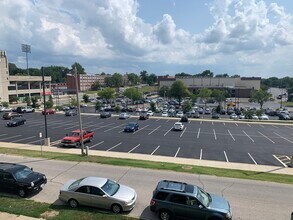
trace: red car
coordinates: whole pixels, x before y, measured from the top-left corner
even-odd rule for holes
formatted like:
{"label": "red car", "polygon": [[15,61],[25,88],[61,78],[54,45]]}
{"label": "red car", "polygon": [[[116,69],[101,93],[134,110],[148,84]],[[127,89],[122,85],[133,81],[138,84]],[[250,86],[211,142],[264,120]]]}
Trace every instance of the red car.
{"label": "red car", "polygon": [[[65,146],[79,147],[81,143],[80,132],[80,130],[75,130],[70,133],[72,134],[67,135],[62,139],[61,143],[64,147]],[[91,142],[94,135],[94,133],[93,131],[89,131],[83,130],[83,142]]]}
{"label": "red car", "polygon": [[46,114],[47,115],[56,113],[55,112],[55,110],[51,109],[46,109],[42,111],[42,114],[45,115]]}

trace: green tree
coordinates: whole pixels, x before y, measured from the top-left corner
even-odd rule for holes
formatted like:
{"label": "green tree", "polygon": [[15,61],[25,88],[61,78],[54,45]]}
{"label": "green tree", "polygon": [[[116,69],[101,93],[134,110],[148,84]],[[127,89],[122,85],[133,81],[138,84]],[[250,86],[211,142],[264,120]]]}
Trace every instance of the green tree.
{"label": "green tree", "polygon": [[170,93],[169,91],[170,96],[175,98],[178,99],[179,105],[181,105],[182,98],[183,98],[189,95],[189,92],[187,88],[182,81],[175,81],[172,85],[170,89]]}
{"label": "green tree", "polygon": [[35,108],[39,107],[39,105],[37,104],[39,97],[37,96],[33,96],[31,97],[32,107]]}
{"label": "green tree", "polygon": [[202,88],[200,89],[199,89],[198,93],[198,97],[199,97],[204,101],[205,105],[206,108],[207,99],[211,97],[212,91],[210,89],[206,88]]}
{"label": "green tree", "polygon": [[106,100],[107,102],[107,103],[116,96],[114,96],[115,94],[115,90],[111,88],[107,87],[108,88],[105,88],[97,94],[101,97],[101,98]]}
{"label": "green tree", "polygon": [[262,109],[264,103],[269,101],[273,101],[274,99],[272,98],[272,94],[268,92],[265,90],[260,89],[260,90],[255,91],[252,93],[252,97],[249,100],[249,102],[254,102],[260,104],[260,108]]}
{"label": "green tree", "polygon": [[54,104],[53,101],[51,94],[49,97],[49,100],[45,102],[46,109],[47,108],[52,108]]}
{"label": "green tree", "polygon": [[123,93],[123,95],[132,100],[132,101],[136,101],[141,99],[141,94],[136,88],[132,87],[131,88],[127,88]]}
{"label": "green tree", "polygon": [[140,83],[140,79],[139,76],[134,73],[131,73],[127,74],[128,79],[131,85],[138,85],[136,84]]}
{"label": "green tree", "polygon": [[27,106],[30,106],[31,104],[31,98],[28,96],[27,95],[24,99],[25,103],[26,101]]}
{"label": "green tree", "polygon": [[85,94],[84,93],[83,98],[84,102],[87,103],[89,102],[89,95]]}
{"label": "green tree", "polygon": [[100,89],[101,87],[100,83],[98,82],[100,81],[95,81],[93,85],[92,83],[91,89],[92,91],[96,91]]}
{"label": "green tree", "polygon": [[100,102],[96,102],[95,107],[95,111],[99,111],[101,108],[101,103]]}
{"label": "green tree", "polygon": [[152,112],[156,112],[156,106],[154,105],[157,105],[153,102],[150,102],[150,108]]}
{"label": "green tree", "polygon": [[157,76],[156,75],[152,73],[152,75],[151,73],[148,77],[147,75],[146,83],[150,85],[154,85],[157,81]]}
{"label": "green tree", "polygon": [[19,99],[20,98],[15,95],[13,95],[9,97],[9,102],[11,103],[18,102]]}
{"label": "green tree", "polygon": [[1,102],[2,106],[4,107],[8,107],[9,105],[9,103],[7,102]]}
{"label": "green tree", "polygon": [[167,86],[162,86],[159,90],[159,96],[163,97],[167,97],[169,93],[170,88]]}
{"label": "green tree", "polygon": [[113,84],[112,86],[116,88],[118,88],[124,85],[124,83],[123,76],[119,73],[114,73],[112,77],[111,76],[112,80],[112,84]]}
{"label": "green tree", "polygon": [[86,74],[84,69],[81,64],[80,64],[76,62],[75,63],[71,65],[72,70],[76,67],[78,75],[79,74]]}
{"label": "green tree", "polygon": [[192,109],[192,105],[190,101],[185,101],[182,106],[182,108],[185,113],[190,111]]}
{"label": "green tree", "polygon": [[216,78],[221,77],[228,78],[230,76],[226,73],[222,74],[219,74],[215,75]]}
{"label": "green tree", "polygon": [[147,78],[148,76],[147,71],[144,70],[140,72],[140,74],[141,82],[145,84],[146,82],[147,84]]}
{"label": "green tree", "polygon": [[216,89],[214,91],[213,89],[211,96],[215,98],[214,99],[219,103],[220,106],[222,103],[225,99],[226,97],[227,99],[228,93],[226,90],[222,90]]}
{"label": "green tree", "polygon": [[191,76],[191,74],[186,73],[183,72],[175,74],[175,76]]}
{"label": "green tree", "polygon": [[121,110],[119,105],[116,105],[114,110],[115,110],[116,113],[119,113],[120,111]]}

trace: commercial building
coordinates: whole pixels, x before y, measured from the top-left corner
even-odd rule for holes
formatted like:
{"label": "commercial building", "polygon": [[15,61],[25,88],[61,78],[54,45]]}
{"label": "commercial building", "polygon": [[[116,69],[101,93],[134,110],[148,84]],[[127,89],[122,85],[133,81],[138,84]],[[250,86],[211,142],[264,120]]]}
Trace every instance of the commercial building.
{"label": "commercial building", "polygon": [[[5,51],[0,50],[0,101],[4,102],[8,102],[14,100],[17,98],[21,101],[26,97],[39,96],[43,95],[42,82],[42,78],[43,77],[39,76],[9,75],[9,68],[7,56]],[[51,76],[46,76],[44,79],[46,88],[45,89],[45,95],[51,95]]]}
{"label": "commercial building", "polygon": [[182,81],[187,88],[188,88],[190,92],[195,93],[198,89],[202,88],[217,89],[224,89],[229,92],[231,97],[248,98],[251,96],[252,91],[259,90],[260,88],[260,84],[261,78],[259,77],[209,77],[187,76],[180,76],[172,77],[159,77],[158,79],[159,83],[159,87],[166,86],[170,87],[175,81]]}

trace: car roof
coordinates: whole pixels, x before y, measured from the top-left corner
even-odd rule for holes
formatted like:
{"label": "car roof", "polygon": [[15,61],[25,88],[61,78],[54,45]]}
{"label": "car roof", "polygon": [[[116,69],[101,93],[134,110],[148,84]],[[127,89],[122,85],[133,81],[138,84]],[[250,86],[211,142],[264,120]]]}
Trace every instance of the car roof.
{"label": "car roof", "polygon": [[175,124],[180,124],[181,125],[183,123],[179,122],[175,122]]}
{"label": "car roof", "polygon": [[182,182],[173,181],[167,180],[163,180],[158,183],[157,188],[158,190],[162,190],[185,193],[193,195],[197,193],[198,187],[194,185],[189,184]]}
{"label": "car roof", "polygon": [[20,170],[18,169],[23,168],[27,167],[25,165],[10,163],[2,163],[1,161],[0,166],[0,170],[11,172],[15,171],[16,170]]}
{"label": "car roof", "polygon": [[83,185],[87,185],[96,187],[100,187],[99,188],[103,186],[108,180],[107,178],[99,177],[93,177],[89,176],[91,177],[86,177],[80,182],[79,186]]}

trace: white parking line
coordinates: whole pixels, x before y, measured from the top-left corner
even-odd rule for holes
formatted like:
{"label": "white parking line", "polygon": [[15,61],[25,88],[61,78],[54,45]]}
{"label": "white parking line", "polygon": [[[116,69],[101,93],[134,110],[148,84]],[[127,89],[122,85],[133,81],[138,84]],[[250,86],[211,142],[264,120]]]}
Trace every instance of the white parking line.
{"label": "white parking line", "polygon": [[161,145],[157,146],[157,148],[150,154],[153,155],[155,153],[160,146]]}
{"label": "white parking line", "polygon": [[269,138],[260,132],[258,130],[259,135],[260,134],[267,139],[273,143],[276,143],[273,141]]}
{"label": "white parking line", "polygon": [[7,134],[0,134],[0,136],[5,136],[9,134]]}
{"label": "white parking line", "polygon": [[117,133],[122,133],[124,130],[124,129],[120,131]]}
{"label": "white parking line", "polygon": [[121,142],[117,144],[105,151],[109,151],[113,149],[122,144],[122,142]]}
{"label": "white parking line", "polygon": [[55,146],[56,145],[57,145],[61,143],[61,140],[56,140],[58,141],[51,142],[51,145]]}
{"label": "white parking line", "polygon": [[112,125],[116,123],[109,123],[111,124],[104,125],[97,128],[91,130],[94,131],[100,129],[104,127],[107,127]]}
{"label": "white parking line", "polygon": [[217,140],[217,136],[216,135],[215,129],[213,129],[214,136],[215,140]]}
{"label": "white parking line", "polygon": [[199,128],[197,136],[197,140],[199,138],[200,132],[200,128]]}
{"label": "white parking line", "polygon": [[235,139],[229,130],[228,128],[228,132],[233,140],[234,142],[235,140]]}
{"label": "white parking line", "polygon": [[289,167],[287,165],[280,160],[277,156],[273,155],[273,157],[285,167]]}
{"label": "white parking line", "polygon": [[174,157],[178,157],[177,156],[180,150],[180,147],[179,147],[175,155],[174,156]]}
{"label": "white parking line", "polygon": [[89,149],[90,149],[99,145],[105,142],[103,141],[100,142],[89,147]]}
{"label": "white parking line", "polygon": [[25,138],[24,138],[12,141],[11,142],[11,143],[15,143],[16,142],[25,140],[35,138],[37,136],[33,136]]}
{"label": "white parking line", "polygon": [[17,137],[21,136],[23,135],[16,135],[14,136],[7,137],[5,138],[1,138],[0,140],[5,140]]}
{"label": "white parking line", "polygon": [[250,127],[252,126],[250,124],[246,124]]}
{"label": "white parking line", "polygon": [[293,127],[287,126],[286,125],[287,128],[292,129],[293,129]]}
{"label": "white parking line", "polygon": [[252,160],[256,165],[258,165],[251,155],[250,154],[249,152],[248,154]]}
{"label": "white parking line", "polygon": [[32,141],[25,144],[32,144],[37,142],[42,143],[43,139],[39,139],[39,140]]}
{"label": "white parking line", "polygon": [[169,122],[171,120],[169,119],[165,122]]}
{"label": "white parking line", "polygon": [[265,127],[263,125],[259,124],[259,127],[260,125],[263,129]]}
{"label": "white parking line", "polygon": [[271,126],[278,129],[278,127],[274,125]]}
{"label": "white parking line", "polygon": [[172,127],[163,135],[165,136],[174,128]]}
{"label": "white parking line", "polygon": [[200,124],[202,124],[202,121],[200,121]]}
{"label": "white parking line", "polygon": [[224,150],[225,159],[226,157],[226,162],[229,162],[226,152]]}
{"label": "white parking line", "polygon": [[129,151],[127,152],[130,153],[138,147],[141,145],[139,144],[137,145]]}
{"label": "white parking line", "polygon": [[132,133],[134,134],[138,133],[138,132],[143,130],[144,129],[150,125],[147,125],[138,130]]}
{"label": "white parking line", "polygon": [[212,125],[214,125],[213,121],[212,120]]}
{"label": "white parking line", "polygon": [[160,118],[156,120],[156,122],[162,120]]}
{"label": "white parking line", "polygon": [[275,132],[274,133],[285,140],[289,141],[287,142],[293,143],[292,141],[282,136]]}
{"label": "white parking line", "polygon": [[123,126],[125,125],[119,125],[114,127],[113,127],[104,131],[105,132],[107,132],[116,128],[118,128]]}
{"label": "white parking line", "polygon": [[236,123],[235,124],[238,128],[238,124]]}
{"label": "white parking line", "polygon": [[253,142],[255,141],[243,130],[242,130],[245,135]]}
{"label": "white parking line", "polygon": [[192,121],[187,122],[190,124],[191,122]]}
{"label": "white parking line", "polygon": [[182,133],[181,132],[180,139],[182,137],[187,128],[186,126],[185,128]]}
{"label": "white parking line", "polygon": [[223,125],[225,126],[226,125],[223,121]]}
{"label": "white parking line", "polygon": [[202,150],[201,148],[200,155],[200,160],[202,160]]}
{"label": "white parking line", "polygon": [[158,126],[158,127],[154,129],[154,130],[147,134],[150,135],[151,134],[161,127],[162,126]]}

